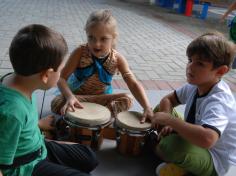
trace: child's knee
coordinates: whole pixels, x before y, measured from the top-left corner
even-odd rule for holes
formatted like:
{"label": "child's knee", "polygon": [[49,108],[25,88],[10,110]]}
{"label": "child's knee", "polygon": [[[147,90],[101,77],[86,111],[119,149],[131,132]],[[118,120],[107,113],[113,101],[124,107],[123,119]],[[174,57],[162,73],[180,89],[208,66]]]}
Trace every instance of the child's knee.
{"label": "child's knee", "polygon": [[131,101],[135,100],[134,99],[133,95],[126,93],[121,93],[120,96],[120,98],[126,98],[130,100]]}
{"label": "child's knee", "polygon": [[[172,116],[177,118],[184,119],[182,115],[175,110],[177,109],[174,108],[171,113]],[[161,105],[157,104],[154,109],[153,112],[156,113],[154,112],[159,112],[159,106]]]}
{"label": "child's knee", "polygon": [[182,147],[186,144],[185,143],[180,136],[173,134],[168,136],[167,136],[162,139],[158,145],[159,152],[161,152],[161,154],[164,158],[166,160],[169,162],[176,163],[178,163],[185,159],[185,157],[187,153],[188,152],[183,150],[185,150],[185,147]]}
{"label": "child's knee", "polygon": [[89,173],[95,169],[98,165],[99,163],[97,158],[96,157],[92,157],[90,160],[90,161],[87,165],[87,172]]}
{"label": "child's knee", "polygon": [[95,153],[93,152],[91,156],[89,170],[90,168],[90,172],[96,168],[98,166],[99,162],[97,158]]}
{"label": "child's knee", "polygon": [[134,100],[134,97],[130,94],[124,93],[124,96],[127,100],[127,105],[129,109],[133,104]]}
{"label": "child's knee", "polygon": [[85,166],[87,167],[85,169],[86,171],[88,173],[92,171],[96,168],[99,163],[96,155],[95,152],[93,152],[91,148],[83,145],[80,145],[80,149],[82,146],[85,154],[86,152],[86,156],[83,161]]}
{"label": "child's knee", "polygon": [[66,100],[65,99],[62,95],[59,95],[57,96],[52,100],[51,105],[51,110],[53,113],[60,114],[60,111]]}
{"label": "child's knee", "polygon": [[117,105],[115,106],[120,106],[118,107],[123,110],[120,111],[124,111],[130,109],[132,106],[134,101],[134,97],[130,94],[124,93],[119,94],[119,97],[114,100],[114,103],[115,101]]}

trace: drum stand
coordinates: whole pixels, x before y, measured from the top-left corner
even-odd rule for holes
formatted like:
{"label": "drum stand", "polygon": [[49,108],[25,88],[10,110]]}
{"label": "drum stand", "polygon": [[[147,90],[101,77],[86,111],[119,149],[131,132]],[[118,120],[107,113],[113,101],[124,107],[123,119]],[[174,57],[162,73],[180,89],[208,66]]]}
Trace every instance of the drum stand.
{"label": "drum stand", "polygon": [[[90,126],[85,124],[79,124],[78,122],[67,119],[64,115],[63,117],[63,120],[70,126],[68,127],[73,127],[87,129],[92,131],[92,134],[90,138],[91,139],[91,143],[90,147],[95,150],[98,150],[99,148],[99,138],[101,134],[101,130],[105,127],[111,124],[111,122],[110,121],[104,124],[94,126]],[[80,137],[84,136],[85,135],[81,135]]]}

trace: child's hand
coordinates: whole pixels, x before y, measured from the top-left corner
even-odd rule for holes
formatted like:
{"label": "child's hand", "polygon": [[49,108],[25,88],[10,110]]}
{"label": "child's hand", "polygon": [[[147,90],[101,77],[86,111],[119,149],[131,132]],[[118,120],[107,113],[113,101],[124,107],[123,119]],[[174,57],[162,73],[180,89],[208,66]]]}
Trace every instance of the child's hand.
{"label": "child's hand", "polygon": [[151,120],[152,126],[153,128],[160,129],[160,127],[168,125],[168,121],[172,118],[171,115],[171,114],[163,112],[156,112]]}
{"label": "child's hand", "polygon": [[55,126],[53,126],[53,121],[54,123],[55,117],[51,115],[46,117],[45,117],[39,120],[38,124],[40,129],[43,131],[48,131],[55,130]]}
{"label": "child's hand", "polygon": [[144,123],[148,118],[151,122],[151,118],[152,120],[154,113],[153,115],[153,111],[152,108],[146,108],[145,110],[144,108],[143,116],[140,122],[140,123]]}
{"label": "child's hand", "polygon": [[68,98],[64,106],[63,106],[61,110],[61,114],[63,115],[67,112],[65,111],[70,111],[74,112],[75,110],[75,108],[83,108],[83,107],[76,97],[74,96],[70,96],[72,97]]}
{"label": "child's hand", "polygon": [[173,128],[169,126],[165,126],[165,128],[164,126],[158,134],[158,141],[159,141],[161,137],[166,136],[173,132]]}

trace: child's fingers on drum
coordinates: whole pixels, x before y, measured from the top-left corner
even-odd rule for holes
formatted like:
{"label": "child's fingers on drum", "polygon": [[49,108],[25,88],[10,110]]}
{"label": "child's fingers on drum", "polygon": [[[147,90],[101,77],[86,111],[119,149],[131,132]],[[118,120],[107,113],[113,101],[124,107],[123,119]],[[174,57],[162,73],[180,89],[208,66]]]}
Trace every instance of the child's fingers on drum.
{"label": "child's fingers on drum", "polygon": [[161,136],[166,136],[170,134],[173,130],[170,126],[165,126],[161,131],[159,134]]}
{"label": "child's fingers on drum", "polygon": [[168,134],[169,130],[169,128],[168,127],[164,127],[161,132],[163,136],[166,136]]}
{"label": "child's fingers on drum", "polygon": [[73,112],[75,111],[75,107],[72,105],[67,106],[67,109],[65,110]]}
{"label": "child's fingers on drum", "polygon": [[152,117],[151,122],[152,127],[157,129],[159,125],[158,126],[157,119],[158,118],[153,118]]}
{"label": "child's fingers on drum", "polygon": [[158,140],[162,139],[161,138],[161,137],[166,136],[166,128],[162,128],[162,129],[158,134]]}
{"label": "child's fingers on drum", "polygon": [[140,122],[141,123],[145,123],[146,119],[146,116],[143,116]]}
{"label": "child's fingers on drum", "polygon": [[152,128],[157,129],[159,128],[159,125],[156,123],[152,123]]}
{"label": "child's fingers on drum", "polygon": [[84,108],[82,104],[78,101],[76,103],[75,101],[74,107],[83,109]]}

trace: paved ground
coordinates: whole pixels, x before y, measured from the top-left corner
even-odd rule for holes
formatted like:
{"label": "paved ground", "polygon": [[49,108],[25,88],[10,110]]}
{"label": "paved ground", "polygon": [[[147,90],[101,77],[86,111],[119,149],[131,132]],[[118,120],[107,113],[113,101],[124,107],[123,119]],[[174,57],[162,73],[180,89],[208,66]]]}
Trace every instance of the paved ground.
{"label": "paved ground", "polygon": [[[5,73],[11,71],[11,68],[8,55],[8,49],[11,40],[19,28],[31,23],[40,23],[53,28],[62,33],[65,37],[68,43],[71,52],[78,44],[86,42],[86,37],[83,28],[86,20],[90,12],[96,9],[111,9],[118,22],[120,35],[117,48],[127,59],[131,68],[137,77],[144,85],[146,89],[165,90],[173,89],[179,86],[185,82],[185,67],[187,59],[185,55],[185,51],[187,46],[192,39],[206,31],[213,30],[219,30],[227,35],[227,29],[226,24],[221,24],[218,22],[219,16],[225,9],[212,8],[208,20],[203,20],[197,19],[194,13],[193,17],[187,17],[177,14],[175,10],[165,9],[158,7],[145,4],[139,4],[129,3],[125,1],[103,0],[66,0],[44,0],[40,1],[36,0],[0,0],[0,75]],[[235,71],[231,71],[225,78],[230,83],[233,90],[236,91],[236,76]],[[115,77],[114,88],[126,88],[119,75]],[[201,7],[195,6],[194,9],[198,9]]]}
{"label": "paved ground", "polygon": [[[13,37],[20,28],[31,23],[38,23],[46,25],[55,29],[64,35],[68,43],[70,52],[77,46],[87,40],[83,29],[87,18],[90,12],[96,9],[111,9],[118,22],[120,35],[117,48],[127,59],[132,70],[147,90],[147,93],[153,106],[157,103],[162,96],[185,82],[185,67],[187,59],[185,55],[186,48],[193,38],[209,30],[218,30],[227,35],[227,30],[226,23],[218,23],[220,15],[226,10],[219,8],[210,8],[209,18],[203,21],[195,17],[198,13],[194,13],[193,17],[186,17],[175,12],[175,10],[165,9],[158,7],[145,4],[135,4],[124,1],[106,0],[15,0],[0,0],[0,75],[12,71],[8,55],[8,48]],[[115,145],[113,140],[111,143],[106,141],[104,148],[108,148],[108,150],[103,150],[102,153],[98,153],[98,157],[102,161],[98,169],[94,171],[94,175],[130,175],[134,176],[143,175],[154,175],[155,164],[153,167],[147,160],[131,159],[118,157],[114,150]],[[225,78],[230,84],[233,91],[236,91],[236,73],[233,69]],[[114,87],[124,92],[126,87],[119,75],[115,77]],[[44,114],[49,113],[50,95],[50,90],[47,95],[48,101],[45,101],[44,108]],[[114,164],[110,163],[110,159],[118,158]],[[140,107],[136,104],[133,108],[140,111]],[[195,6],[194,9],[199,9],[199,6]],[[117,170],[118,166],[122,169]]]}

